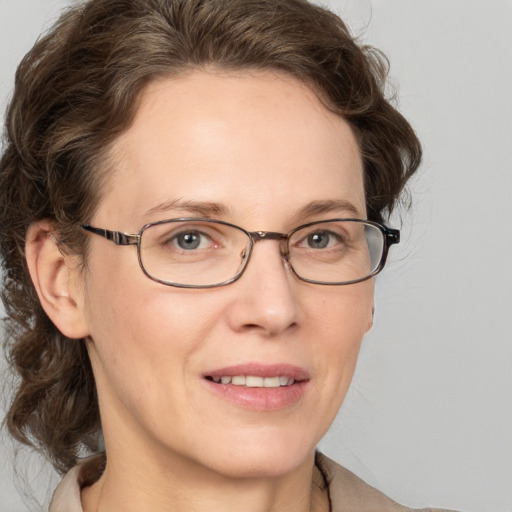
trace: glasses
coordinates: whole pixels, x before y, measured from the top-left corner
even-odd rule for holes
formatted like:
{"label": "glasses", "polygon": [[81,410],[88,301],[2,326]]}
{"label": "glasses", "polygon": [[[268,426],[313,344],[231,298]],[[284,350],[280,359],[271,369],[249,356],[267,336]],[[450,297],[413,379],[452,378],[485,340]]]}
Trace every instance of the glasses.
{"label": "glasses", "polygon": [[118,245],[136,245],[140,267],[147,277],[165,285],[187,288],[207,288],[227,285],[239,279],[247,267],[255,244],[263,240],[278,241],[281,245],[281,254],[294,274],[301,280],[309,283],[325,285],[347,285],[367,280],[381,271],[385,264],[389,247],[400,240],[399,230],[391,229],[379,223],[357,219],[333,219],[307,223],[296,228],[287,234],[268,231],[249,232],[238,226],[223,221],[201,218],[179,218],[150,223],[143,226],[137,234],[130,234],[98,228],[86,224],[80,226],[85,230],[105,238]]}

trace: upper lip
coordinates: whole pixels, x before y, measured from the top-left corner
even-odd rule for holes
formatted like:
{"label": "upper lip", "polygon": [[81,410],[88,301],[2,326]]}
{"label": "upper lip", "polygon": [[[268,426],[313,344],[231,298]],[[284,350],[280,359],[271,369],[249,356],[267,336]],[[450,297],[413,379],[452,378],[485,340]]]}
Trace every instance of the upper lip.
{"label": "upper lip", "polygon": [[208,371],[203,374],[204,377],[243,376],[274,377],[279,377],[277,376],[292,378],[296,381],[300,381],[309,380],[309,374],[304,368],[289,364],[271,364],[247,363],[245,364],[238,364]]}

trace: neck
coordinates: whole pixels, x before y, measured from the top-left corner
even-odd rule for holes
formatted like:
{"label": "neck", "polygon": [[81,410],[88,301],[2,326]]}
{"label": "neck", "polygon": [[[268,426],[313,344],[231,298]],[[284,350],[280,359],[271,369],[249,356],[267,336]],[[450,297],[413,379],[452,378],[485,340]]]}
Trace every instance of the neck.
{"label": "neck", "polygon": [[82,505],[85,512],[108,512],[116,510],[144,512],[199,512],[215,510],[241,510],[248,512],[328,512],[329,508],[327,493],[321,474],[314,468],[314,453],[304,463],[294,470],[284,475],[269,477],[254,477],[236,478],[221,475],[190,461],[175,461],[173,465],[156,470],[146,457],[133,464],[125,458],[123,463],[110,455],[104,473],[96,483],[82,490]]}

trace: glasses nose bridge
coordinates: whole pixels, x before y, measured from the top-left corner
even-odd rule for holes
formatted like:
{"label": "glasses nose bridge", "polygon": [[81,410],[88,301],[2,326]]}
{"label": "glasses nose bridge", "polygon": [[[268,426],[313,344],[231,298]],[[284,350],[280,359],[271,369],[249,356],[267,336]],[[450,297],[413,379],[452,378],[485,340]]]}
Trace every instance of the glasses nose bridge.
{"label": "glasses nose bridge", "polygon": [[288,235],[281,233],[277,232],[265,231],[256,231],[254,232],[249,232],[250,237],[252,238],[255,243],[261,240],[288,240]]}
{"label": "glasses nose bridge", "polygon": [[279,241],[281,249],[282,256],[286,259],[288,259],[289,253],[287,243],[289,235],[283,233],[268,231],[256,231],[254,232],[250,232],[248,233],[254,245],[258,242],[265,240],[270,240]]}

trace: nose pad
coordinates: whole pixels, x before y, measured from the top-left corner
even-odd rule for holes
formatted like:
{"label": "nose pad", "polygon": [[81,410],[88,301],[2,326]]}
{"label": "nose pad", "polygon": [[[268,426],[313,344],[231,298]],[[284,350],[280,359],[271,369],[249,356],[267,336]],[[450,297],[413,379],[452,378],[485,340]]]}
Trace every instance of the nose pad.
{"label": "nose pad", "polygon": [[[237,270],[237,274],[240,274],[240,272],[245,271],[245,268],[248,263],[248,259],[250,254],[252,258],[252,255],[256,242],[260,242],[266,238],[263,236],[254,240],[251,247],[246,247],[242,249],[239,256],[240,260],[239,265]],[[277,241],[279,242],[280,251],[284,264],[285,269],[294,272],[293,268],[290,261],[290,253],[288,248],[287,239],[280,237]],[[269,240],[276,240],[274,237]]]}
{"label": "nose pad", "polygon": [[281,243],[281,255],[285,264],[285,266],[288,270],[292,269],[290,261],[290,254],[287,243],[287,240],[282,240]]}
{"label": "nose pad", "polygon": [[240,261],[239,266],[237,270],[237,274],[240,273],[240,272],[246,264],[247,262],[248,252],[247,248],[243,248],[240,254]]}
{"label": "nose pad", "polygon": [[[294,273],[293,269],[290,262],[290,253],[288,249],[287,240],[288,239],[280,239],[278,240],[279,244],[279,248],[281,257],[283,262],[283,266],[286,271],[290,271]],[[254,246],[253,249],[254,251]]]}
{"label": "nose pad", "polygon": [[[258,252],[259,248],[255,248],[255,243],[251,250],[243,249],[240,254],[240,260],[239,271],[245,266],[250,266],[250,260],[255,259],[254,251]],[[289,259],[290,255],[286,244],[286,240],[280,241],[280,253],[283,263],[283,267],[287,270],[291,270],[291,265]],[[244,268],[244,273],[246,270]],[[261,240],[257,240],[258,242]]]}

